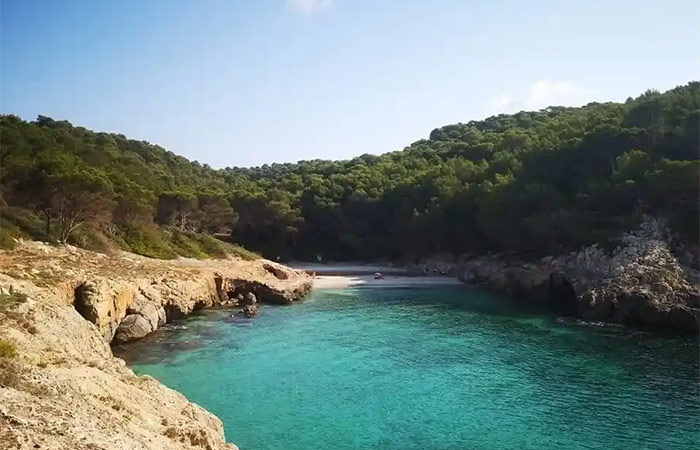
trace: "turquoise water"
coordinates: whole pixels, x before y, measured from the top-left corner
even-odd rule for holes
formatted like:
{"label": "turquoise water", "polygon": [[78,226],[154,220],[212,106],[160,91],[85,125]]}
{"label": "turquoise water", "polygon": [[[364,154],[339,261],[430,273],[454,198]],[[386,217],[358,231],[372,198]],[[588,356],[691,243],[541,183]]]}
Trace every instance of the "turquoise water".
{"label": "turquoise water", "polygon": [[691,449],[700,447],[700,417],[698,343],[695,339],[635,332],[612,326],[595,326],[523,309],[502,299],[469,287],[442,287],[431,289],[365,289],[316,291],[307,301],[287,307],[262,306],[260,318],[227,322],[228,310],[205,311],[184,321],[178,329],[161,331],[118,352],[137,373],[152,375],[218,415],[224,422],[227,439],[244,450],[273,449],[646,449]]}

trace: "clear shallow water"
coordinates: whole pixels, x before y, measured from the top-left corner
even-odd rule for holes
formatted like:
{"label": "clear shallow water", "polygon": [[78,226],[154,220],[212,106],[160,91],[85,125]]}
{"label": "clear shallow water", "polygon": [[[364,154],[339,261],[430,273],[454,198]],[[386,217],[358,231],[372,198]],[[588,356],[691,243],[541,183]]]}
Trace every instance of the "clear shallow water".
{"label": "clear shallow water", "polygon": [[243,450],[276,449],[642,449],[692,449],[700,447],[700,415],[698,347],[697,339],[659,336],[608,326],[584,325],[534,311],[526,311],[498,297],[467,287],[443,287],[427,289],[368,289],[315,291],[307,301],[287,307],[262,306],[260,318],[227,323],[228,310],[206,311],[181,323],[187,328],[162,331],[119,352],[137,373],[152,375],[218,415],[224,422],[227,438]]}

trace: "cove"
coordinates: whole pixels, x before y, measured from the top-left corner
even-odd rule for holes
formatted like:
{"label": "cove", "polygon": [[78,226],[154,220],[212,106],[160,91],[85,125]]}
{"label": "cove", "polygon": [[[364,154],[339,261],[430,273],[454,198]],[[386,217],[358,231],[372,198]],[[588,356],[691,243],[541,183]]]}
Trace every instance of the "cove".
{"label": "cove", "polygon": [[692,337],[660,335],[608,325],[585,324],[528,308],[503,298],[466,286],[420,288],[317,290],[304,302],[285,307],[262,306],[259,318],[228,321],[229,310],[202,311],[171,328],[159,331],[143,340],[114,350],[139,374],[150,374],[222,418],[228,439],[243,450],[276,449],[687,449],[700,445],[700,418],[698,340]]}

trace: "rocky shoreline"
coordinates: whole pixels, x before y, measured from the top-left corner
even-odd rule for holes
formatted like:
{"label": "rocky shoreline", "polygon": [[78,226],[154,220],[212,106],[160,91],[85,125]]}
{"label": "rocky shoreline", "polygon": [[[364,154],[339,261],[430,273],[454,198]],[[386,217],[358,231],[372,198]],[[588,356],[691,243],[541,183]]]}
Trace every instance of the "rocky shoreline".
{"label": "rocky shoreline", "polygon": [[[250,261],[235,260],[203,261],[192,260],[158,261],[126,253],[103,255],[68,246],[56,247],[28,241],[15,250],[0,252],[0,448],[86,449],[236,449],[234,444],[226,443],[220,419],[148,376],[136,376],[122,360],[114,357],[110,345],[136,340],[201,308],[222,306],[240,308],[234,313],[250,317],[257,313],[257,303],[289,304],[305,296],[312,288],[312,276],[266,260]],[[676,258],[663,222],[648,218],[637,231],[622,236],[616,249],[608,252],[596,245],[565,255],[528,262],[499,255],[479,256],[455,264],[439,260],[409,268],[416,273],[452,275],[462,281],[529,302],[545,304],[563,313],[588,320],[614,322],[697,333],[700,317],[699,274]]]}
{"label": "rocky shoreline", "polygon": [[416,271],[432,273],[448,273],[464,282],[528,302],[545,304],[561,313],[592,321],[621,323],[652,329],[697,333],[700,328],[700,291],[698,271],[689,264],[698,260],[688,251],[682,263],[677,256],[679,249],[672,250],[672,239],[663,220],[646,217],[638,229],[620,237],[617,247],[609,252],[595,245],[558,257],[549,256],[533,261],[526,261],[501,255],[480,256],[457,263],[447,263],[438,259],[412,268]]}
{"label": "rocky shoreline", "polygon": [[235,314],[253,315],[258,301],[285,305],[297,300],[310,291],[313,282],[307,274],[268,261],[216,260],[202,261],[192,260],[158,261],[131,254],[102,255],[68,246],[56,247],[28,241],[15,250],[0,253],[0,448],[25,449],[185,449],[200,448],[212,450],[237,448],[225,442],[222,422],[215,416],[148,376],[136,376],[121,360],[113,356],[110,345],[140,338],[171,322],[202,308],[217,306],[242,307]]}

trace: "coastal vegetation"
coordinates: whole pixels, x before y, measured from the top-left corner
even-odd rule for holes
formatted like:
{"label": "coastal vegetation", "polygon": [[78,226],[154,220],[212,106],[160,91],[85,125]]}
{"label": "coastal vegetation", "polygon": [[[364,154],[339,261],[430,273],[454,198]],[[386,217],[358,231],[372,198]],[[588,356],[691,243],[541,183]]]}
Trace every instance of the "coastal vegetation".
{"label": "coastal vegetation", "polygon": [[12,342],[5,340],[0,340],[0,358],[14,358],[17,354],[16,346]]}
{"label": "coastal vegetation", "polygon": [[439,252],[480,254],[506,252],[524,257],[557,254],[594,243],[604,244],[637,224],[645,214],[665,216],[676,236],[698,245],[700,83],[692,82],[664,93],[649,91],[623,103],[593,103],[578,108],[554,107],[444,126],[400,151],[342,161],[315,160],[248,168],[216,169],[176,155],[159,146],[117,134],[95,132],[41,115],[31,123],[12,115],[1,116],[0,245],[11,248],[14,236],[65,242],[100,251],[117,247],[157,258],[222,256],[232,251],[253,259],[252,254],[223,242],[236,242],[273,259],[411,259]]}

